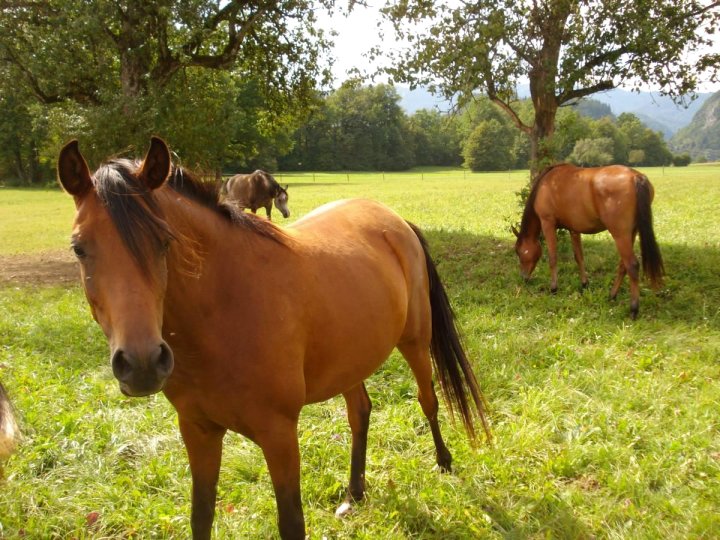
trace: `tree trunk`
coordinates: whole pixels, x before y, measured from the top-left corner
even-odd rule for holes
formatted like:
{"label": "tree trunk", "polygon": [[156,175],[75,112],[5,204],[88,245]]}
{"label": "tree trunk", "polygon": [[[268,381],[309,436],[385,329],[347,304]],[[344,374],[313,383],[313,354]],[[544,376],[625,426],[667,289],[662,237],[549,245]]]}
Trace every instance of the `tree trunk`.
{"label": "tree trunk", "polygon": [[18,180],[24,183],[29,183],[28,180],[27,175],[23,161],[21,152],[19,147],[13,148],[13,156],[14,166]]}
{"label": "tree trunk", "polygon": [[531,144],[530,158],[531,176],[534,179],[537,174],[545,168],[553,164],[555,159],[552,142],[552,138],[555,130],[555,119],[557,111],[557,106],[539,110],[536,109],[536,115],[530,136]]}

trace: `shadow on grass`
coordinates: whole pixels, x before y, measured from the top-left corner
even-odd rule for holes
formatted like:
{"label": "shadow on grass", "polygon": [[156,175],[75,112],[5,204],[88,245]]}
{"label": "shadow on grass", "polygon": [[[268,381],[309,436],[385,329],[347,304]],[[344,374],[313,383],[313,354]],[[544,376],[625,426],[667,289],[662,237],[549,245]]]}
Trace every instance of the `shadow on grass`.
{"label": "shadow on grass", "polygon": [[[431,231],[425,231],[431,247],[431,254],[454,302],[481,304],[506,315],[542,315],[548,310],[568,316],[606,316],[618,322],[629,321],[629,280],[625,279],[616,300],[612,301],[608,297],[616,272],[619,256],[611,239],[586,239],[584,243],[585,261],[590,283],[588,289],[583,291],[568,237],[560,242],[558,260],[559,289],[556,295],[550,294],[550,275],[545,250],[530,281],[526,284],[520,276],[513,239],[477,235],[465,232]],[[666,244],[660,246],[666,269],[665,286],[659,291],[651,290],[645,280],[641,281],[640,320],[651,320],[672,325],[678,323],[699,324],[720,322],[720,280],[716,278],[720,263],[720,250],[711,246],[706,247]],[[636,243],[636,254],[640,256],[639,247]]]}
{"label": "shadow on grass", "polygon": [[529,506],[529,512],[521,521],[513,518],[502,507],[487,499],[481,499],[478,505],[490,519],[493,529],[506,539],[519,539],[539,537],[554,538],[569,538],[578,539],[593,538],[594,534],[583,522],[576,518],[571,507],[557,497],[542,497],[534,504]]}

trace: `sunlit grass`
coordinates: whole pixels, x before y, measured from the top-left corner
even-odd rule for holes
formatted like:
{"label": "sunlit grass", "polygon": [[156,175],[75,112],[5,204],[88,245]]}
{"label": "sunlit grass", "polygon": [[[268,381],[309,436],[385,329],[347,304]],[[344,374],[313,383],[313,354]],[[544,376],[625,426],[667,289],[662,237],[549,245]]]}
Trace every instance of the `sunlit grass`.
{"label": "sunlit grass", "polygon": [[[544,259],[528,286],[520,281],[508,225],[519,214],[515,193],[525,182],[527,172],[463,176],[461,171],[435,171],[420,177],[330,177],[321,182],[318,174],[281,178],[290,185],[291,222],[324,201],[362,195],[379,199],[424,228],[456,312],[470,357],[489,401],[495,439],[493,445],[472,449],[460,428],[453,428],[442,408],[442,425],[455,459],[451,476],[435,471],[431,436],[415,399],[416,388],[404,361],[396,354],[367,382],[373,408],[368,455],[368,499],[345,521],[333,518],[348,478],[350,438],[342,398],[304,409],[299,434],[303,461],[303,501],[310,538],[716,538],[720,532],[720,476],[720,246],[713,223],[720,201],[720,167],[645,169],[655,187],[655,227],[668,272],[665,289],[657,294],[643,287],[638,321],[628,319],[627,285],[614,303],[606,299],[618,256],[607,233],[585,239],[590,288],[582,294],[568,241],[560,253],[560,288],[557,295],[549,295],[549,274]],[[26,438],[5,467],[5,479],[0,486],[0,538],[185,538],[189,537],[189,472],[173,409],[162,396],[133,400],[122,397],[109,369],[107,343],[90,316],[80,288],[0,288],[0,376],[12,394]],[[215,538],[266,538],[276,536],[274,498],[261,451],[239,435],[227,435],[215,529]],[[13,191],[22,220],[48,206],[61,209],[62,224],[38,219],[24,235],[36,238],[34,228],[47,227],[48,243],[32,241],[1,253],[65,249],[72,213],[72,200],[61,192]],[[0,198],[6,232],[16,226],[3,189]]]}

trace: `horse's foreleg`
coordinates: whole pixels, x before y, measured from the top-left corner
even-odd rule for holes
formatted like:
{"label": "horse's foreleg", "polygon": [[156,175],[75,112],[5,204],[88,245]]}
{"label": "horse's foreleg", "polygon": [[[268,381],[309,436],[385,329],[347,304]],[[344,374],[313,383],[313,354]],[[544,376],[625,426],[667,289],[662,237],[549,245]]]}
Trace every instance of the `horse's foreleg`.
{"label": "horse's foreleg", "polygon": [[347,407],[347,414],[352,434],[351,466],[349,487],[344,501],[336,511],[335,515],[340,518],[351,511],[353,502],[360,501],[364,497],[365,483],[366,451],[370,416],[372,405],[363,382],[343,394]]}
{"label": "horse's foreleg", "polygon": [[578,266],[581,279],[582,289],[587,288],[588,284],[588,280],[585,269],[583,252],[581,238],[581,234],[576,232],[570,232],[571,236],[573,249],[575,260]]}
{"label": "horse's foreleg", "polygon": [[271,220],[272,202],[271,200],[270,204],[266,205],[265,207],[266,213],[268,220]]}
{"label": "horse's foreleg", "polygon": [[424,413],[429,422],[436,450],[436,458],[439,468],[444,472],[451,472],[452,457],[442,437],[438,421],[439,402],[433,387],[432,376],[432,366],[428,345],[406,344],[398,344],[398,348],[410,366],[418,385],[418,400]]}
{"label": "horse's foreleg", "polygon": [[555,222],[547,220],[541,220],[541,225],[547,248],[548,254],[548,259],[551,276],[551,293],[556,294],[558,286],[557,269],[557,239],[556,226]]}
{"label": "horse's foreleg", "polygon": [[300,456],[297,435],[297,418],[291,419],[281,416],[270,415],[265,421],[268,430],[257,434],[256,441],[263,451],[274,489],[278,513],[278,523],[281,539],[286,540],[304,540],[305,536],[304,518],[301,503],[300,480]]}
{"label": "horse's foreleg", "polygon": [[192,503],[191,524],[193,540],[205,540],[211,538],[211,528],[214,516],[217,486],[222,450],[222,442],[226,430],[214,424],[209,423],[203,424],[185,419],[181,416],[179,420],[179,426],[188,455],[192,478]]}

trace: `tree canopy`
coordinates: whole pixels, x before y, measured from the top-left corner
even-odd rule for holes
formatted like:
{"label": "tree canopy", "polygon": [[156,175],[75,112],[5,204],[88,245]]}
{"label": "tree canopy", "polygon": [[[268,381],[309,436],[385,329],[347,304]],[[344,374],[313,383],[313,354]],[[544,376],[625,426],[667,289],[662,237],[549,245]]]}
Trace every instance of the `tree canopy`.
{"label": "tree canopy", "polygon": [[[398,37],[409,43],[408,47],[393,54],[393,66],[387,70],[395,80],[417,85],[434,85],[445,97],[465,102],[482,92],[507,113],[517,127],[531,137],[531,157],[536,168],[552,157],[548,141],[554,133],[556,116],[560,106],[623,84],[652,84],[660,86],[663,92],[679,99],[696,90],[700,75],[708,72],[713,79],[717,76],[720,56],[716,51],[702,52],[720,23],[720,2],[691,0],[639,0],[632,2],[613,0],[592,1],[586,0],[482,0],[449,5],[428,0],[407,0],[397,3],[389,1],[384,10]],[[534,116],[529,122],[518,113],[516,87],[524,79],[529,80]]]}
{"label": "tree canopy", "polygon": [[[289,0],[248,2],[236,0],[161,0],[153,3],[142,0],[28,0],[20,2],[11,0],[0,3],[0,74],[6,82],[0,88],[16,85],[15,95],[23,97],[27,109],[30,97],[47,108],[48,116],[60,116],[65,138],[79,137],[89,156],[96,159],[129,144],[144,145],[149,135],[160,127],[176,148],[176,135],[188,161],[214,167],[229,152],[243,150],[236,159],[253,159],[252,149],[305,106],[317,86],[329,81],[330,75],[324,58],[329,44],[316,24],[315,9],[330,6],[332,0]],[[243,116],[227,114],[229,100],[244,99],[252,106],[246,113],[258,126],[237,127]],[[258,137],[241,140],[252,129]]]}

